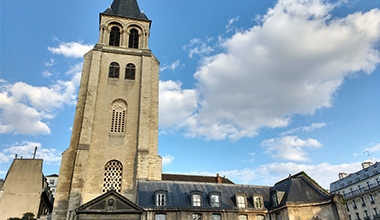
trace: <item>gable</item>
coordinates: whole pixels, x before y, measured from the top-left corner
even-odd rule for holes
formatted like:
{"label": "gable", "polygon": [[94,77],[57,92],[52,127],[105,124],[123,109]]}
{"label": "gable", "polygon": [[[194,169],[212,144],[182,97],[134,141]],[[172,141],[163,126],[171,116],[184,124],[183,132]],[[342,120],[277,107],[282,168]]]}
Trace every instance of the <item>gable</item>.
{"label": "gable", "polygon": [[76,212],[77,214],[86,213],[96,213],[103,214],[108,213],[131,214],[135,213],[136,214],[140,214],[144,212],[142,208],[135,204],[131,201],[114,190],[112,190],[84,204],[78,208]]}

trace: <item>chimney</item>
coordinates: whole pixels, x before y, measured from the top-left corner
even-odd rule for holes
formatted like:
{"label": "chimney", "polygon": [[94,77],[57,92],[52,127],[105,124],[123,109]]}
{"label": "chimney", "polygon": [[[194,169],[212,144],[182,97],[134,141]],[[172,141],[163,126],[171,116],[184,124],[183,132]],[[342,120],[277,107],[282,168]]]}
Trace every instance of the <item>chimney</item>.
{"label": "chimney", "polygon": [[371,166],[372,166],[372,162],[363,162],[362,164],[362,168],[365,169]]}
{"label": "chimney", "polygon": [[218,183],[222,183],[222,179],[219,175],[219,173],[217,173],[216,182]]}
{"label": "chimney", "polygon": [[347,173],[339,173],[339,179],[342,179],[348,176]]}

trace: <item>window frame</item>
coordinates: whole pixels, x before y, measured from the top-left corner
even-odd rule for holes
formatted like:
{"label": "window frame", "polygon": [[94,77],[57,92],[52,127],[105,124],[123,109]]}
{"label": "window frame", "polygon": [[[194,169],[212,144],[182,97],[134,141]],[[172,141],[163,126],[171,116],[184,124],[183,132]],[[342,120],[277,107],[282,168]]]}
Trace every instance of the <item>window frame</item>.
{"label": "window frame", "polygon": [[236,204],[237,208],[247,208],[247,202],[246,195],[241,193],[237,194],[236,195]]}
{"label": "window frame", "polygon": [[[213,220],[221,220],[222,218],[221,214],[217,213],[212,213],[211,218]],[[220,218],[215,218],[217,216]]]}
{"label": "window frame", "polygon": [[108,78],[110,78],[115,79],[113,78],[119,79],[120,73],[120,66],[118,62],[117,62],[114,61],[110,63],[109,68],[108,74]]}
{"label": "window frame", "polygon": [[159,207],[163,207],[167,206],[167,191],[161,190],[155,192],[155,206]]}
{"label": "window frame", "polygon": [[114,46],[119,47],[120,45],[121,34],[120,27],[119,27],[115,25],[114,25],[110,27],[109,38],[109,40],[108,45],[110,46]]}
{"label": "window frame", "polygon": [[[201,213],[193,213],[192,216],[193,218],[191,219],[196,220],[202,220],[202,216],[203,217]],[[196,218],[197,217],[199,218]]]}
{"label": "window frame", "polygon": [[[253,204],[254,208],[261,209],[264,207],[263,202],[263,196],[261,195],[253,195]],[[258,199],[258,204],[257,202]]]}
{"label": "window frame", "polygon": [[135,80],[136,76],[136,66],[132,63],[128,63],[125,68],[125,74],[124,79],[131,80]]}
{"label": "window frame", "polygon": [[129,30],[128,47],[129,48],[138,49],[139,47],[140,41],[139,43],[140,39],[140,34],[138,28],[134,27],[133,27]]}
{"label": "window frame", "polygon": [[[166,220],[166,213],[156,213],[155,216],[155,220]],[[162,217],[163,215],[163,219]]]}
{"label": "window frame", "polygon": [[[198,191],[194,191],[190,193],[191,201],[191,206],[196,207],[202,207],[203,205],[203,197],[202,192]],[[197,199],[195,198],[199,198],[199,200]]]}
{"label": "window frame", "polygon": [[[210,192],[209,195],[209,202],[211,207],[215,207],[216,208],[221,207],[221,196],[220,192]],[[217,198],[217,200],[216,202],[214,198]]]}

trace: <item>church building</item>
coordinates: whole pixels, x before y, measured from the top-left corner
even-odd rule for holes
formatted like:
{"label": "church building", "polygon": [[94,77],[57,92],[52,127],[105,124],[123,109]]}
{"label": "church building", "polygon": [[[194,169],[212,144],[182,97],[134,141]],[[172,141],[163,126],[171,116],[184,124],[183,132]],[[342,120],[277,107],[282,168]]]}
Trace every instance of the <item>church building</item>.
{"label": "church building", "polygon": [[255,220],[320,219],[325,220],[348,219],[343,202],[338,195],[332,195],[325,191],[303,172],[288,177],[272,186],[237,185],[223,176],[209,177],[167,174],[161,174],[162,160],[157,151],[158,141],[158,110],[159,62],[149,48],[150,27],[152,22],[140,9],[136,0],[114,0],[111,6],[100,14],[99,40],[92,50],[85,54],[77,105],[69,148],[63,153],[52,217],[53,220],[125,219],[146,220],[202,220]]}

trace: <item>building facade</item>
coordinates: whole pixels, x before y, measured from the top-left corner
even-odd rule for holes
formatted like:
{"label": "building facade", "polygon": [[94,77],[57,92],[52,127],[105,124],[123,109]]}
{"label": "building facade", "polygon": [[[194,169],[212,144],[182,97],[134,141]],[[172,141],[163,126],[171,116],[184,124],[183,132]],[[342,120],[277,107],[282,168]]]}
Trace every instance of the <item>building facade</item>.
{"label": "building facade", "polygon": [[380,219],[380,165],[377,161],[374,165],[370,162],[365,162],[361,164],[363,169],[356,172],[352,174],[340,173],[339,176],[339,180],[336,181],[330,184],[331,193],[342,194],[346,200],[346,208],[348,212],[350,220],[356,220],[363,219],[365,220]]}
{"label": "building facade", "polygon": [[49,186],[51,192],[53,196],[54,199],[56,191],[58,180],[58,176],[57,174],[53,174],[51,175],[46,176],[46,179]]}
{"label": "building facade", "polygon": [[9,169],[0,192],[0,220],[6,220],[15,217],[21,218],[23,214],[28,212],[32,213],[37,217],[43,216],[51,213],[53,205],[52,200],[52,195],[42,171],[42,159],[20,159],[16,158],[13,161]]}
{"label": "building facade", "polygon": [[99,42],[85,56],[70,146],[63,154],[52,216],[53,220],[110,219],[161,220],[171,219],[192,220],[230,220],[234,219],[245,220],[263,220],[318,219],[329,220],[346,219],[346,213],[339,196],[330,195],[318,186],[303,172],[289,177],[273,186],[255,186],[237,185],[222,177],[202,177],[183,175],[161,174],[162,158],[157,154],[158,124],[158,104],[159,62],[153,55],[148,46],[151,22],[140,10],[136,0],[114,0],[111,6],[100,14]]}

